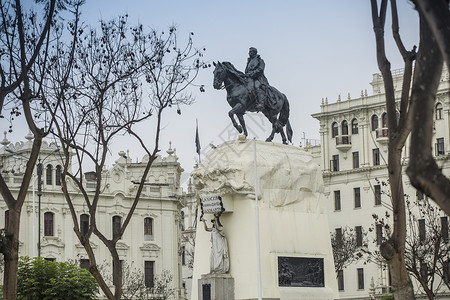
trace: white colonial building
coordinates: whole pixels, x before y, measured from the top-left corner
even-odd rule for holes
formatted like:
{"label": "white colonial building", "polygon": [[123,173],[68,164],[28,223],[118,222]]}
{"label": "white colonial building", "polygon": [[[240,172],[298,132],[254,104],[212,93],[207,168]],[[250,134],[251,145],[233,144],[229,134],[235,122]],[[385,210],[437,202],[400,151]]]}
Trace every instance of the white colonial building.
{"label": "white colonial building", "polygon": [[[374,223],[373,214],[383,217],[392,210],[390,199],[383,191],[388,189],[381,184],[388,179],[387,166],[388,126],[387,121],[383,80],[380,74],[374,74],[371,84],[373,89],[372,94],[362,91],[360,97],[353,99],[349,96],[347,100],[339,99],[333,103],[323,100],[319,113],[312,116],[320,121],[321,146],[309,148],[322,168],[329,217],[330,231],[339,233],[345,227],[353,228],[360,241],[363,232],[368,232]],[[389,292],[390,284],[388,270],[373,263],[366,263],[364,259],[337,273],[340,299],[368,299]],[[435,125],[433,150],[438,164],[442,167],[444,174],[450,175],[450,117],[449,74],[448,69],[444,67],[435,104]],[[393,71],[396,98],[400,98],[402,78],[402,70]],[[423,194],[413,189],[405,173],[404,180],[405,193],[412,197],[422,198]],[[377,226],[374,231],[368,234],[369,247],[375,249],[381,234]],[[407,167],[410,145],[408,139],[403,154],[403,166]],[[448,234],[448,217],[441,213],[441,223]],[[414,287],[418,295],[422,293],[419,284],[414,280]],[[443,286],[440,293],[449,292]]]}
{"label": "white colonial building", "polygon": [[[173,276],[172,287],[176,290],[172,299],[185,299],[182,277],[182,257],[181,238],[183,195],[180,185],[180,177],[182,170],[175,151],[170,146],[165,157],[160,156],[154,161],[137,208],[132,219],[121,240],[117,243],[120,259],[127,264],[132,272],[141,272],[145,279],[146,285],[152,285],[155,277],[166,270]],[[88,264],[86,252],[73,231],[73,220],[61,190],[61,162],[56,144],[50,144],[43,142],[40,155],[42,166],[42,196],[38,195],[37,167],[22,210],[20,232],[20,246],[19,255],[34,257],[39,255],[50,260],[63,261],[74,260],[79,261],[81,266]],[[129,209],[137,189],[136,181],[140,180],[148,157],[144,156],[141,161],[132,160],[129,153],[121,151],[112,167],[103,171],[102,193],[98,207],[97,223],[100,231],[111,238],[114,228],[120,227]],[[1,162],[0,169],[4,178],[13,192],[18,191],[32,143],[32,136],[28,134],[26,142],[10,143],[6,138],[6,134],[1,144],[0,153]],[[112,278],[112,259],[108,251],[101,241],[92,235],[91,241],[98,263],[102,265],[103,273]],[[74,185],[69,184],[82,231],[87,230],[89,223],[88,211],[81,196],[77,202],[77,191]],[[95,189],[95,172],[87,172],[85,176],[85,183],[88,190],[90,185]],[[0,224],[4,224],[8,215],[6,203],[0,201]],[[41,219],[41,226],[38,230],[39,214]]]}

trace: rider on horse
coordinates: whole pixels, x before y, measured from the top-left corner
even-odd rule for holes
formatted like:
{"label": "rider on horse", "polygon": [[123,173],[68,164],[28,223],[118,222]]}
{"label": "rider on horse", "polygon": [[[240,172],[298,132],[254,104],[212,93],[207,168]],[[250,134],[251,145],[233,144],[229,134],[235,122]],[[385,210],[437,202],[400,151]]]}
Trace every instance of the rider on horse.
{"label": "rider on horse", "polygon": [[264,60],[257,54],[257,49],[252,46],[249,50],[249,56],[246,68],[245,73],[250,80],[248,85],[251,92],[253,98],[255,98],[255,107],[256,111],[262,111],[264,108],[264,102],[266,95],[265,90],[269,85],[268,81],[264,74],[264,70],[265,66]]}

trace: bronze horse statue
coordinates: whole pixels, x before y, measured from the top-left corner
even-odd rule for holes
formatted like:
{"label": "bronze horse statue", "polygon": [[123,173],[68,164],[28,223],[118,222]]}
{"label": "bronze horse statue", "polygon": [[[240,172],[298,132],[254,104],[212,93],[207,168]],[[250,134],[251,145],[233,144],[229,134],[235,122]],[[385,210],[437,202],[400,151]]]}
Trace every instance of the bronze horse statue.
{"label": "bronze horse statue", "polygon": [[[220,89],[225,88],[227,92],[227,101],[232,108],[228,113],[235,128],[241,133],[247,136],[248,134],[243,116],[247,111],[256,112],[255,106],[256,102],[255,98],[258,93],[252,90],[251,79],[247,77],[244,73],[238,70],[229,62],[214,63],[215,68],[213,73],[214,77],[213,85],[215,89]],[[289,103],[286,96],[273,87],[262,85],[263,93],[265,96],[263,100],[264,108],[261,112],[268,118],[272,125],[272,131],[270,136],[265,140],[269,142],[273,140],[275,133],[281,134],[283,144],[287,144],[287,140],[292,143],[292,135],[293,131],[289,122]],[[240,125],[235,121],[234,114],[238,118]],[[286,126],[287,139],[283,129]]]}

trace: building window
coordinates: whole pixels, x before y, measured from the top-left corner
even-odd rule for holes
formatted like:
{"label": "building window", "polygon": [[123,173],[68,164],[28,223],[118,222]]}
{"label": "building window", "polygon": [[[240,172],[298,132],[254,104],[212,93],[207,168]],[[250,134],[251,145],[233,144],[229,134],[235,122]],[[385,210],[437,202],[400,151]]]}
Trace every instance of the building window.
{"label": "building window", "polygon": [[443,118],[443,113],[442,115],[443,109],[443,107],[441,103],[437,103],[436,106],[435,116],[436,120],[444,119]]}
{"label": "building window", "polygon": [[375,166],[380,165],[380,155],[379,148],[375,148],[374,150],[373,148],[373,165]]}
{"label": "building window", "polygon": [[147,241],[152,241],[153,239],[153,219],[149,217],[148,217],[144,219],[144,240]]}
{"label": "building window", "polygon": [[362,226],[357,226],[355,227],[356,239],[356,246],[361,247],[363,244],[363,237]]}
{"label": "building window", "polygon": [[448,217],[446,216],[442,217],[441,218],[441,232],[442,238],[446,241],[448,241],[449,237],[448,225]]}
{"label": "building window", "polygon": [[382,128],[387,128],[388,126],[388,122],[387,113],[383,113],[382,116]]}
{"label": "building window", "polygon": [[449,284],[450,280],[450,263],[447,259],[447,261],[443,262],[443,268],[444,278],[444,282],[447,284]]}
{"label": "building window", "polygon": [[81,214],[83,215],[80,215],[80,232],[82,236],[86,236],[89,230],[89,215],[85,214]]}
{"label": "building window", "polygon": [[335,121],[332,125],[332,136],[333,138],[337,136],[338,136],[338,125]]}
{"label": "building window", "polygon": [[352,153],[353,161],[353,167],[354,169],[359,168],[359,152],[354,152]]}
{"label": "building window", "polygon": [[342,135],[348,135],[348,123],[345,119],[342,123]]}
{"label": "building window", "polygon": [[184,266],[186,265],[185,256],[185,246],[182,246],[181,257],[183,267]]}
{"label": "building window", "polygon": [[80,268],[85,268],[83,269],[89,270],[90,266],[89,259],[80,259]]}
{"label": "building window", "polygon": [[381,224],[376,224],[376,239],[377,245],[381,245],[381,244],[383,240],[383,225]]}
{"label": "building window", "polygon": [[419,219],[418,222],[419,236],[419,240],[421,241],[425,241],[426,237],[426,236],[425,219]]}
{"label": "building window", "polygon": [[44,215],[44,236],[53,236],[54,234],[54,214],[51,212],[45,212]]}
{"label": "building window", "polygon": [[375,201],[375,205],[381,205],[381,186],[379,185],[375,185],[374,188]]}
{"label": "building window", "polygon": [[444,138],[439,138],[437,139],[436,148],[436,156],[443,155],[445,154],[444,142]]}
{"label": "building window", "polygon": [[331,170],[334,171],[339,171],[339,155],[333,155],[332,157],[331,166]]}
{"label": "building window", "polygon": [[6,210],[4,214],[5,216],[5,225],[4,227],[7,232],[9,227],[9,225],[8,227],[9,221],[9,215],[10,211],[8,210]]}
{"label": "building window", "polygon": [[377,115],[373,115],[371,119],[371,127],[372,131],[376,131],[374,130],[378,129],[378,117]]}
{"label": "building window", "polygon": [[181,211],[181,223],[182,231],[186,230],[185,229],[185,215],[184,211]]}
{"label": "building window", "polygon": [[340,191],[334,191],[334,197],[335,209],[336,211],[340,211],[341,209],[341,204]]}
{"label": "building window", "polygon": [[358,268],[357,270],[358,284],[358,288],[359,290],[363,290],[364,288],[364,272],[363,268]]}
{"label": "building window", "polygon": [[120,233],[121,227],[121,217],[119,216],[113,216],[112,219],[112,224],[113,238],[114,238]]}
{"label": "building window", "polygon": [[46,170],[46,184],[48,185],[52,185],[52,165],[48,164],[50,165],[47,165]]}
{"label": "building window", "polygon": [[154,261],[145,261],[144,277],[145,279],[145,286],[150,288],[154,287]]}
{"label": "building window", "polygon": [[361,199],[360,188],[358,187],[359,188],[354,188],[354,207],[356,208],[360,208],[361,206]]}
{"label": "building window", "polygon": [[358,122],[356,118],[352,120],[352,134],[358,134]]}
{"label": "building window", "polygon": [[428,278],[428,268],[427,263],[421,263],[420,268],[420,274],[423,280],[426,282]]}
{"label": "building window", "polygon": [[338,289],[339,291],[343,291],[344,289],[344,277],[343,270],[338,270],[337,276],[338,282]]}
{"label": "building window", "polygon": [[48,258],[44,258],[44,260],[52,262],[55,262],[56,260],[56,258],[50,258],[46,257]]}
{"label": "building window", "polygon": [[61,185],[61,166],[59,165],[57,165],[56,168],[55,180],[55,184],[59,186]]}
{"label": "building window", "polygon": [[343,235],[342,232],[342,228],[335,228],[335,236],[337,244],[341,244],[342,242]]}

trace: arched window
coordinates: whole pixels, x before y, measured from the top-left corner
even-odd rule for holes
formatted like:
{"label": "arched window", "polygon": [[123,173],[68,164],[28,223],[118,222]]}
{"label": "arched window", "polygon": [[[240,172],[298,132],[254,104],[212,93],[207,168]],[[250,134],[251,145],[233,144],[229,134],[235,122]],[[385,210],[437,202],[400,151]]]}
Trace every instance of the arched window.
{"label": "arched window", "polygon": [[382,116],[382,128],[387,128],[388,126],[388,122],[387,113],[383,113]]}
{"label": "arched window", "polygon": [[46,184],[48,185],[52,185],[52,165],[48,164],[50,165],[47,165],[46,170]]}
{"label": "arched window", "polygon": [[338,136],[338,125],[335,121],[332,125],[332,136],[333,138],[337,136]]}
{"label": "arched window", "polygon": [[371,122],[372,128],[371,126],[372,131],[375,131],[378,127],[378,117],[377,115],[373,115],[371,118]]}
{"label": "arched window", "polygon": [[114,238],[120,233],[121,227],[121,217],[119,216],[113,216],[112,219],[112,226],[113,238]]}
{"label": "arched window", "polygon": [[149,217],[146,217],[144,220],[144,239],[145,241],[149,241],[153,240],[153,219]]}
{"label": "arched window", "polygon": [[80,232],[82,236],[86,236],[88,232],[89,228],[89,215],[85,214],[82,214],[80,217]]}
{"label": "arched window", "polygon": [[352,120],[352,134],[358,134],[358,122],[356,118]]}
{"label": "arched window", "polygon": [[55,184],[59,186],[61,185],[61,166],[59,165],[57,165],[56,168],[55,180]]}
{"label": "arched window", "polygon": [[443,117],[442,118],[443,107],[441,103],[437,103],[435,109],[435,114],[436,120],[442,119]]}
{"label": "arched window", "polygon": [[54,214],[51,212],[45,212],[44,215],[44,236],[53,236],[54,234]]}
{"label": "arched window", "polygon": [[345,120],[343,120],[341,126],[342,124],[342,135],[348,135],[348,122]]}

